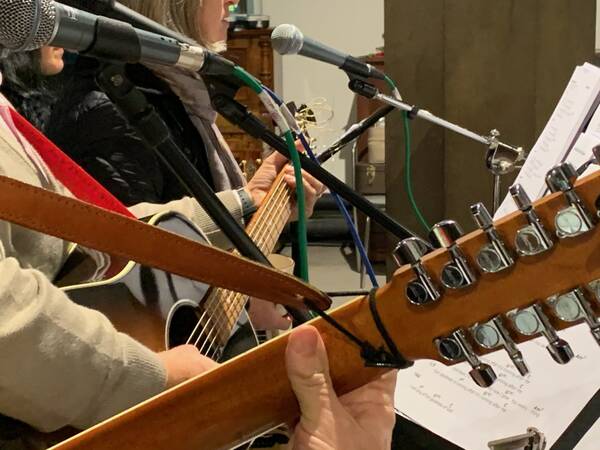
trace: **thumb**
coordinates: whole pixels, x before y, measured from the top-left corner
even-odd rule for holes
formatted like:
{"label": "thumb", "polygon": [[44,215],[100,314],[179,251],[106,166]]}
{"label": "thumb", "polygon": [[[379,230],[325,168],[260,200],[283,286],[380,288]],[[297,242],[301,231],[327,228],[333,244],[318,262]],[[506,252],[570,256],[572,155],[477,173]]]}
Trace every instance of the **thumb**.
{"label": "thumb", "polygon": [[292,331],[289,337],[286,353],[286,365],[289,379],[293,390],[299,402],[301,413],[301,418],[306,428],[314,430],[325,414],[340,403],[333,389],[331,382],[327,355],[323,341],[317,330],[311,326],[302,326]]}

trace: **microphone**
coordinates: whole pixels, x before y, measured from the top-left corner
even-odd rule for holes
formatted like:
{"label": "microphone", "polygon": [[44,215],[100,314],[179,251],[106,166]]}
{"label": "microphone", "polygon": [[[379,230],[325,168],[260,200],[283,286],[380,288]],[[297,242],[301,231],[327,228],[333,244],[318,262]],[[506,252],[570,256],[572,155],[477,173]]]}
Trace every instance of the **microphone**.
{"label": "microphone", "polygon": [[363,62],[351,56],[305,36],[296,26],[288,24],[283,24],[276,27],[273,31],[271,37],[273,47],[280,55],[298,54],[330,64],[335,65],[349,74],[365,78],[370,78],[385,79],[385,74],[375,68],[371,65]]}
{"label": "microphone", "polygon": [[166,36],[135,28],[128,23],[93,14],[50,0],[0,0],[0,46],[13,51],[30,51],[46,45],[60,47],[83,54],[109,60],[130,63],[156,64],[179,67],[205,74],[222,75],[230,74],[235,66],[232,62],[200,46],[181,42]]}

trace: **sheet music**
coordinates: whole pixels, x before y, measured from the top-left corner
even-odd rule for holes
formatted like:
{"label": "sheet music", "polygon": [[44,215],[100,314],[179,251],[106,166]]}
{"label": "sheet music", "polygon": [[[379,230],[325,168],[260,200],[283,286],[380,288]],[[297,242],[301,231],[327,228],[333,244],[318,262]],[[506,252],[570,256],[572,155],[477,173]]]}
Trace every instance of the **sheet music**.
{"label": "sheet music", "polygon": [[600,387],[600,352],[588,329],[584,326],[579,325],[560,333],[571,345],[577,356],[569,363],[563,366],[554,362],[548,353],[543,339],[537,339],[520,346],[531,372],[527,377],[520,377],[505,352],[498,352],[481,359],[492,365],[499,378],[491,388],[481,389],[472,381],[468,372],[471,368],[466,363],[450,367],[431,361],[418,361],[413,368],[399,372],[395,398],[396,410],[410,419],[459,446],[469,450],[488,450],[487,442],[494,440],[524,433],[527,427],[535,427],[545,434],[550,448]]}
{"label": "sheet music", "polygon": [[[576,68],[548,123],[539,137],[514,183],[521,183],[532,200],[540,198],[546,189],[544,179],[545,175],[550,168],[565,158],[568,152],[598,106],[600,91],[600,69],[588,63]],[[497,219],[517,209],[508,194],[493,218]],[[600,117],[595,118],[594,127],[600,134]]]}

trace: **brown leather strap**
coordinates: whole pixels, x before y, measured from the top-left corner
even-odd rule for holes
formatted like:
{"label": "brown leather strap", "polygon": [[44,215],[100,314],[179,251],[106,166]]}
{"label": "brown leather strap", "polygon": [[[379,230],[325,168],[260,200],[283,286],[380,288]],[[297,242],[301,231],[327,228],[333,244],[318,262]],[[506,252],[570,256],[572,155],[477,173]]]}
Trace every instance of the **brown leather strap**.
{"label": "brown leather strap", "polygon": [[0,175],[0,219],[100,251],[181,276],[274,302],[298,308],[304,307],[304,301],[309,300],[322,309],[329,308],[330,300],[324,293],[294,277],[210,246],[203,245],[191,240],[78,200],[62,196]]}

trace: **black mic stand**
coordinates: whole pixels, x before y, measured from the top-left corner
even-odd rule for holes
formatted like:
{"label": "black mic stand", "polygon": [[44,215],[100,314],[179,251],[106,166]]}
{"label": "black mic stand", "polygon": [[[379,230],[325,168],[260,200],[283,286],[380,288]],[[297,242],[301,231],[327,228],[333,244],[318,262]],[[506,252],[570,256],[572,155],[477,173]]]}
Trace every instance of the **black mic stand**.
{"label": "black mic stand", "polygon": [[[290,157],[286,142],[271,130],[245,107],[234,99],[236,92],[240,87],[238,82],[229,77],[219,77],[207,75],[203,75],[215,110],[231,123],[237,126],[253,137],[261,140],[288,158]],[[379,224],[390,233],[402,240],[416,235],[379,209],[369,201],[304,154],[300,154],[302,168],[316,178],[331,190],[339,195],[363,213]]]}
{"label": "black mic stand", "polygon": [[[235,219],[231,215],[215,194],[210,186],[173,140],[169,130],[165,123],[145,97],[127,78],[123,66],[114,64],[106,64],[101,67],[96,77],[97,83],[124,116],[130,125],[135,128],[148,147],[155,151],[159,157],[176,177],[181,184],[203,207],[228,238],[243,256],[270,267],[270,262]],[[286,307],[296,324],[306,322],[312,318],[308,312]]]}

